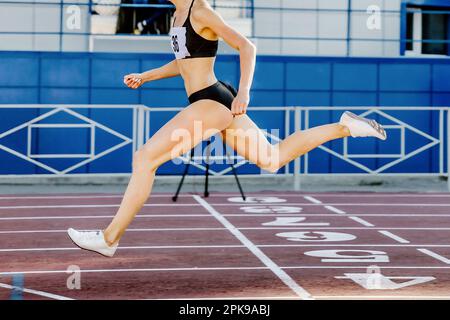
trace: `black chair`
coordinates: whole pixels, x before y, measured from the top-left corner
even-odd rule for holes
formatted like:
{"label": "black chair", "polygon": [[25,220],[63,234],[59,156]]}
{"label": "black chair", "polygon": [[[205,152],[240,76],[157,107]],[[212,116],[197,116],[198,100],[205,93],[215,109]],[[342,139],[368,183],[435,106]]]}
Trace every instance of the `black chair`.
{"label": "black chair", "polygon": [[[207,141],[206,150],[205,173],[205,177],[204,196],[209,198],[209,173],[210,163],[209,158],[211,155],[211,147],[210,149],[211,142],[211,138]],[[186,165],[181,179],[175,194],[172,198],[173,201],[176,202],[178,198],[180,192],[186,176],[188,174],[189,168],[191,164],[189,161]],[[238,177],[236,169],[233,164],[230,164],[232,171],[242,198],[245,202],[246,197],[243,190]],[[230,162],[230,155],[226,150],[226,145],[223,141],[223,150],[225,150],[227,158]],[[192,149],[190,153],[190,159],[194,158],[194,149]]]}

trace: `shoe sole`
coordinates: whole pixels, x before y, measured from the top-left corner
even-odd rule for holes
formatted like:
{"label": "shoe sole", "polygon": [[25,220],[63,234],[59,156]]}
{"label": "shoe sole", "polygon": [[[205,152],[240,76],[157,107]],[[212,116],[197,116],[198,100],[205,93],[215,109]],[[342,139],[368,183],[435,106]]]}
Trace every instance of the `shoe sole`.
{"label": "shoe sole", "polygon": [[370,125],[380,136],[377,136],[378,138],[382,140],[386,140],[387,138],[386,132],[385,131],[383,127],[376,121],[371,119],[367,119],[363,117],[358,116],[352,112],[346,111],[345,114],[350,117],[356,120],[362,121]]}
{"label": "shoe sole", "polygon": [[73,240],[69,234],[67,234],[72,243],[77,247],[83,250],[95,253],[103,257],[112,258],[112,256],[105,255],[97,251],[89,249],[84,248],[80,246]]}

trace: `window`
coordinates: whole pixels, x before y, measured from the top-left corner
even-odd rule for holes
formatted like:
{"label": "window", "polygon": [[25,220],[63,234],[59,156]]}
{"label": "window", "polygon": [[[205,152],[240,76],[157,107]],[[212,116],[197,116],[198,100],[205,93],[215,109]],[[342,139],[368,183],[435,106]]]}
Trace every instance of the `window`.
{"label": "window", "polygon": [[447,42],[444,42],[449,39],[448,28],[449,30],[449,19],[448,14],[440,13],[443,11],[448,11],[448,8],[424,7],[407,7],[406,24],[406,37],[407,41],[406,46],[406,54],[411,55],[431,54],[436,55],[449,55],[449,47]]}

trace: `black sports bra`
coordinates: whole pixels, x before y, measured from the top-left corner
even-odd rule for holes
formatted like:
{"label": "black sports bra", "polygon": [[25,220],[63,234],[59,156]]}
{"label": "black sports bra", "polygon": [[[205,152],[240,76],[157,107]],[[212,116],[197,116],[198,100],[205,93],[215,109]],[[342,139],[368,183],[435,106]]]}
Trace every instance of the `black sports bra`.
{"label": "black sports bra", "polygon": [[212,41],[204,38],[196,33],[190,21],[191,10],[195,0],[192,0],[191,6],[190,6],[187,19],[181,27],[176,27],[172,26],[170,33],[171,39],[172,49],[175,55],[176,59],[185,59],[203,57],[215,57],[218,49],[218,41]]}

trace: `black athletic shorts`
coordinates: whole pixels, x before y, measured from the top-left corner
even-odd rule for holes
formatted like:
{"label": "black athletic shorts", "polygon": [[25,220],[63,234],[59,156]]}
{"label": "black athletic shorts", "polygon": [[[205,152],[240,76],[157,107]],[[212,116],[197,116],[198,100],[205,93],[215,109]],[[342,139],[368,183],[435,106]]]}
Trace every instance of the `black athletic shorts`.
{"label": "black athletic shorts", "polygon": [[231,110],[231,106],[233,101],[237,94],[237,92],[235,88],[229,84],[225,83],[221,81],[219,81],[214,84],[208,87],[198,91],[190,95],[188,99],[191,104],[197,101],[204,100],[211,100],[216,101],[222,104]]}

